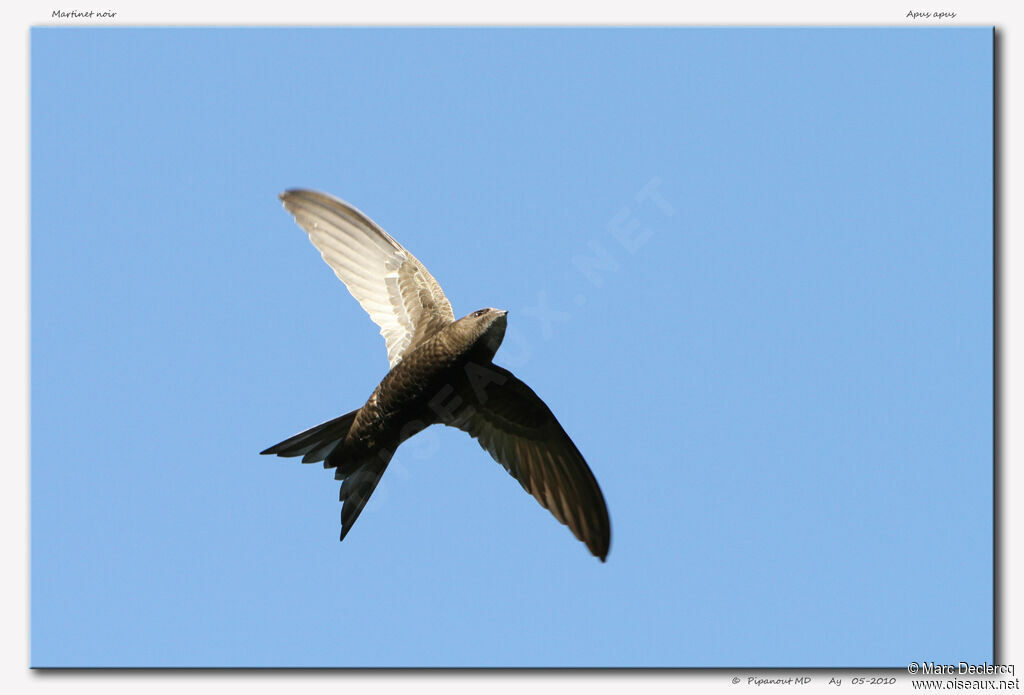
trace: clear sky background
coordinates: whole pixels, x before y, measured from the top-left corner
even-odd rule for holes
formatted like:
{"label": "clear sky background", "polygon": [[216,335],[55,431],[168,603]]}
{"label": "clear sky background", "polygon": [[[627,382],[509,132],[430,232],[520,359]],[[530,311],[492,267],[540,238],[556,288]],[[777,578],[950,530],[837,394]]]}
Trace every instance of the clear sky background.
{"label": "clear sky background", "polygon": [[[911,660],[992,661],[992,216],[992,32],[986,29],[858,30],[36,30],[32,34],[32,660],[34,666],[902,666]],[[435,427],[403,445],[350,536],[340,545],[337,482],[317,464],[257,456],[264,447],[362,404],[387,369],[384,341],[275,198],[289,186],[322,189],[355,203],[420,258],[442,284],[458,316],[488,305],[509,309],[509,329],[497,359],[541,394],[586,457],[606,495],[613,526],[612,552],[603,566],[464,433]]]}

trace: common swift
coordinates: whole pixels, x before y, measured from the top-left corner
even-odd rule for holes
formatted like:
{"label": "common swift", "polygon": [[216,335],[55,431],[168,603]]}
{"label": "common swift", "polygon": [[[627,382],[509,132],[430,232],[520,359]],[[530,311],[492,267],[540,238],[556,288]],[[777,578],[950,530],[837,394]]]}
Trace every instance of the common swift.
{"label": "common swift", "polygon": [[288,190],[279,197],[340,280],[380,328],[387,347],[390,369],[362,407],[295,435],[261,452],[286,457],[302,456],[302,463],[323,461],[324,468],[334,468],[340,486],[342,541],[366,504],[400,443],[433,424],[442,424],[466,431],[529,492],[603,562],[610,546],[610,522],[602,491],[580,452],[542,400],[526,384],[492,361],[506,330],[508,312],[493,308],[479,309],[457,320],[440,286],[419,261],[373,221],[352,206],[327,194],[305,190]]}

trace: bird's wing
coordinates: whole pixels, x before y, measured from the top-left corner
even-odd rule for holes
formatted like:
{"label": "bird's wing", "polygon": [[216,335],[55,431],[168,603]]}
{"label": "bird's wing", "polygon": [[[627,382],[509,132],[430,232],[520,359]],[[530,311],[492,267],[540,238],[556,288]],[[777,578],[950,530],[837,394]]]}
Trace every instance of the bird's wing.
{"label": "bird's wing", "polygon": [[467,432],[530,493],[596,555],[604,562],[610,543],[610,522],[604,498],[596,480],[579,451],[546,405],[527,385],[503,368],[490,364],[484,368],[488,373],[476,381],[471,393],[463,394],[468,405],[449,424]]}
{"label": "bird's wing", "polygon": [[394,367],[405,352],[454,320],[452,308],[439,285],[422,264],[387,233],[361,212],[343,201],[322,193],[305,190],[290,190],[279,195],[284,207],[291,213],[337,276],[378,326],[386,344],[390,366]]}

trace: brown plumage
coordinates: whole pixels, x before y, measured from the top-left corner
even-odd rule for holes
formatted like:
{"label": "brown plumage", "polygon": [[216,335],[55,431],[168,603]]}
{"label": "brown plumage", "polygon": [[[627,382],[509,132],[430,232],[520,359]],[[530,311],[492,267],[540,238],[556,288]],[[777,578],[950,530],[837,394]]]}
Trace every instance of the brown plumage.
{"label": "brown plumage", "polygon": [[585,460],[543,401],[523,382],[491,361],[506,332],[507,312],[491,308],[480,309],[456,321],[449,302],[436,281],[419,261],[367,217],[344,202],[326,194],[292,189],[279,196],[336,274],[378,325],[386,342],[391,369],[361,408],[305,431],[261,452],[286,457],[302,456],[303,463],[321,461],[342,481],[339,499],[343,502],[341,540],[346,536],[368,500],[400,443],[432,424],[445,424],[467,432],[531,494],[604,562],[610,545],[610,523],[603,495]]}

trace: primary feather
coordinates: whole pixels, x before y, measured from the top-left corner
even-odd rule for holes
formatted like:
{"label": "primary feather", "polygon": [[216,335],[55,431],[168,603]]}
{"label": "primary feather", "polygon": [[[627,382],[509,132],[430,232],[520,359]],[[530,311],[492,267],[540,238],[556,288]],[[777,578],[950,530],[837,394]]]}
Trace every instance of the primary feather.
{"label": "primary feather", "polygon": [[452,308],[436,280],[415,257],[365,215],[349,204],[326,194],[304,190],[288,190],[280,196],[285,208],[291,213],[337,276],[378,326],[387,346],[389,364],[393,368],[406,352],[454,320]]}

